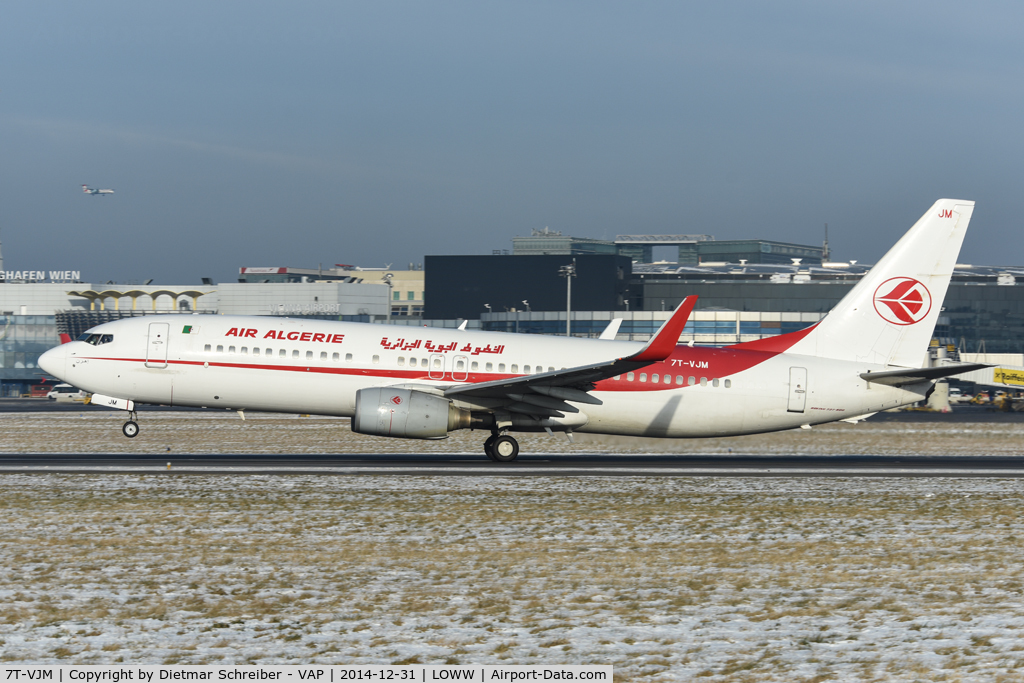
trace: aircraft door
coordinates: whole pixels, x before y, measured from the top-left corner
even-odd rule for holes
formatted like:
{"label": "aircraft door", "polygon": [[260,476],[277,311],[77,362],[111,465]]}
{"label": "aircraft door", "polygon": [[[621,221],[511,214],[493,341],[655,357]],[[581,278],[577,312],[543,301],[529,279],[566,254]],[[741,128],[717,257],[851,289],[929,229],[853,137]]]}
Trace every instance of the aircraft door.
{"label": "aircraft door", "polygon": [[145,366],[152,368],[167,368],[169,332],[169,323],[160,322],[162,323],[150,323],[148,337]]}
{"label": "aircraft door", "polygon": [[788,412],[804,413],[805,409],[807,390],[807,368],[791,367],[790,371]]}
{"label": "aircraft door", "polygon": [[443,380],[445,375],[445,356],[442,354],[431,354],[429,360],[428,378],[438,380]]}
{"label": "aircraft door", "polygon": [[466,381],[468,378],[468,373],[469,361],[467,357],[462,355],[453,357],[452,372],[452,379],[455,381]]}

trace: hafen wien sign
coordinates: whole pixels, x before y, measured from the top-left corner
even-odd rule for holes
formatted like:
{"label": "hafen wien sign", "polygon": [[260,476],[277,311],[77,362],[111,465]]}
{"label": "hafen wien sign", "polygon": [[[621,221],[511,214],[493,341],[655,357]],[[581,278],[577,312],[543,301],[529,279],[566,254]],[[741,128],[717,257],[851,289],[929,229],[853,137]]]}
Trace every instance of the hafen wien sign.
{"label": "hafen wien sign", "polygon": [[53,271],[35,270],[27,271],[0,271],[6,281],[16,280],[62,282],[65,281],[80,281],[82,272],[75,270]]}

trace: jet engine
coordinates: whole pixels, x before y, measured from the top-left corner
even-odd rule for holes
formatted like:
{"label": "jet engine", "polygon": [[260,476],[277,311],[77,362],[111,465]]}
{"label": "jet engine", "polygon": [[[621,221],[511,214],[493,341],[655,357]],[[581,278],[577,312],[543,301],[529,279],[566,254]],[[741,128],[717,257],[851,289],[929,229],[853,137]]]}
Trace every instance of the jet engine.
{"label": "jet engine", "polygon": [[355,410],[351,425],[353,432],[371,435],[405,438],[428,439],[445,438],[449,431],[470,427],[471,415],[469,411],[457,408],[446,398],[425,392],[398,388],[376,387],[356,391]]}

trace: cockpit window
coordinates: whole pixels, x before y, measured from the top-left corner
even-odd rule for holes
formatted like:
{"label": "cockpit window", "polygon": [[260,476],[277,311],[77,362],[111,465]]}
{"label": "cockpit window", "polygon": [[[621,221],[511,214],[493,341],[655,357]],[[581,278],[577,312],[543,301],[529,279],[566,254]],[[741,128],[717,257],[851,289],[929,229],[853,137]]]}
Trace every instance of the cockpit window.
{"label": "cockpit window", "polygon": [[96,334],[84,333],[77,338],[77,341],[82,341],[92,345],[100,345],[110,343],[113,341],[113,335],[107,334]]}

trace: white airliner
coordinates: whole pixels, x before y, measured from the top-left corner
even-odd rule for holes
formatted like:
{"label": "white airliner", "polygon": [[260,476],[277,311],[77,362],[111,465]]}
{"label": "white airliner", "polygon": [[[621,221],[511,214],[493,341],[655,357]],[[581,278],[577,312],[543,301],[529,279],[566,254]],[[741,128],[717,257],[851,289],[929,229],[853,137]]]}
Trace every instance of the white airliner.
{"label": "white airliner", "polygon": [[678,340],[697,297],[688,297],[648,343],[266,317],[218,316],[167,316],[124,319],[96,326],[77,339],[43,353],[39,367],[73,385],[96,393],[91,402],[129,411],[123,433],[137,435],[136,403],[330,415],[351,417],[353,432],[424,440],[444,438],[453,430],[470,428],[490,432],[483,449],[490,459],[504,463],[516,459],[520,447],[510,432],[555,431],[662,437],[704,437],[762,433],[862,417],[924,399],[937,379],[984,366],[969,364],[925,368],[927,349],[975,203],[944,198],[936,203],[821,322],[801,331],[720,348],[679,345]]}
{"label": "white airliner", "polygon": [[113,194],[115,190],[109,189],[96,189],[90,188],[84,184],[82,186],[84,194],[97,195],[104,195]]}

